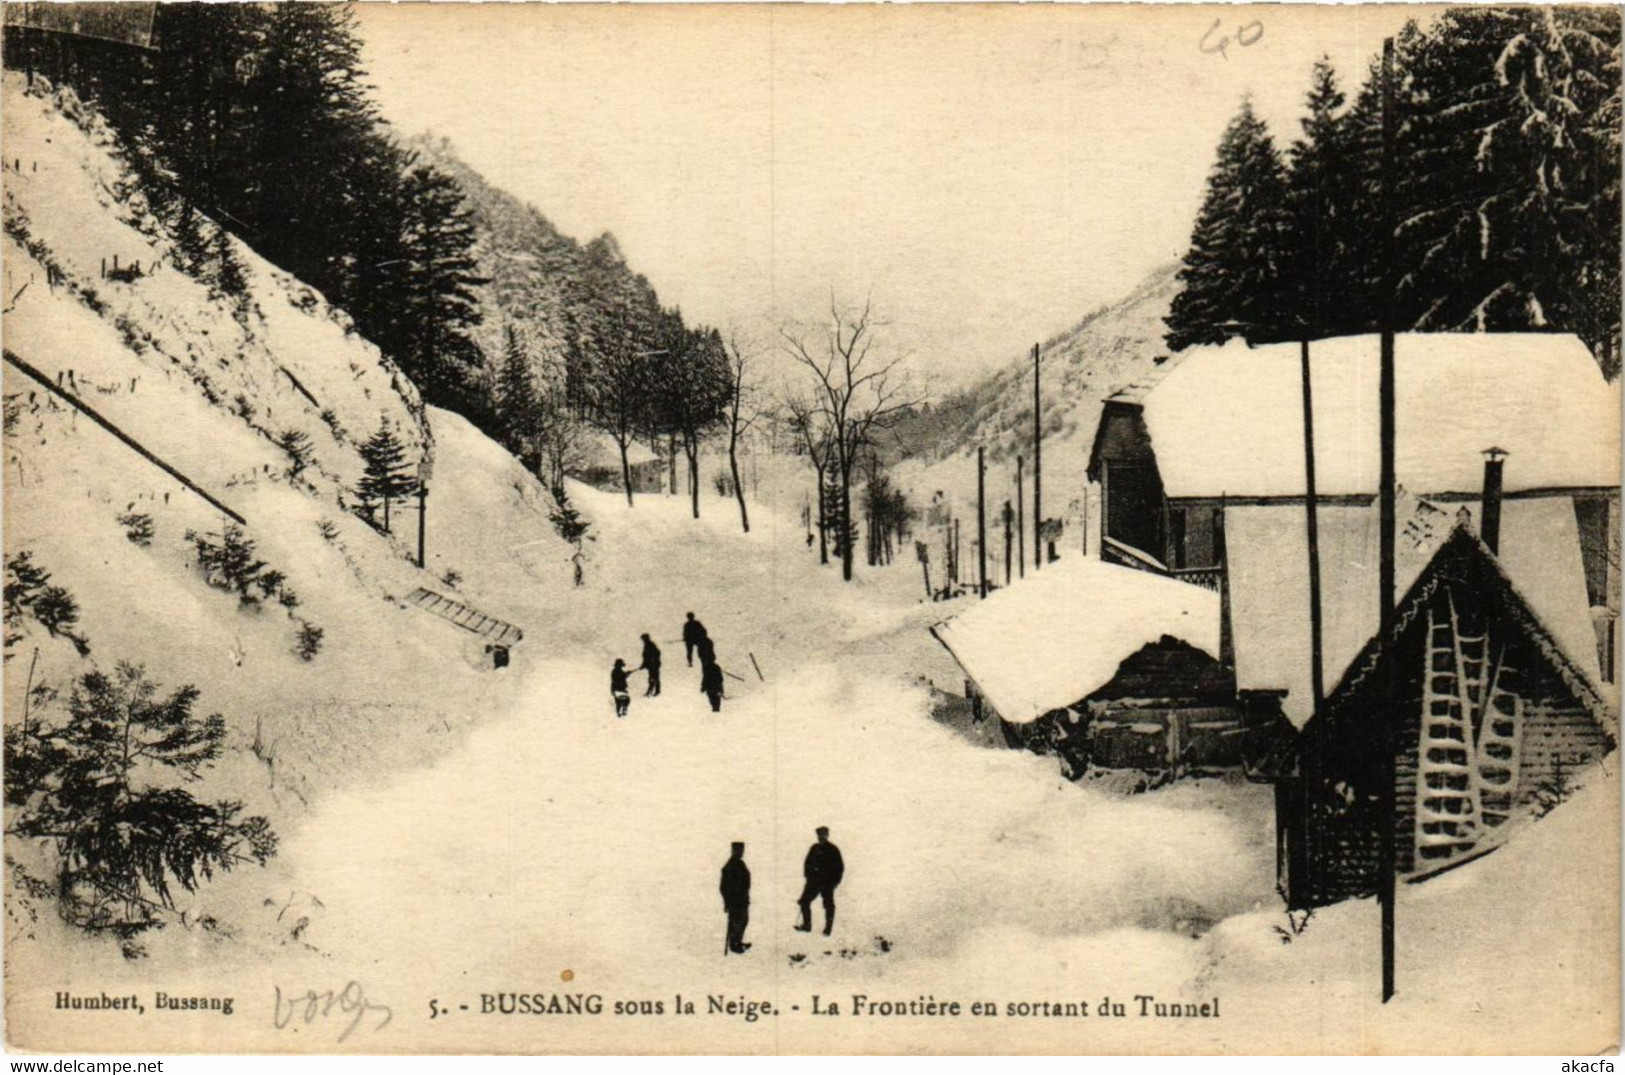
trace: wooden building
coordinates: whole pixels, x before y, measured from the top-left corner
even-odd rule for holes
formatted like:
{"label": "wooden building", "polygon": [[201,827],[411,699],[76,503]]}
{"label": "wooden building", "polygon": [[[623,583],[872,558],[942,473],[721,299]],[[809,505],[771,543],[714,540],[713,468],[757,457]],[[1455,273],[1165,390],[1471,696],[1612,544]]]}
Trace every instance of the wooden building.
{"label": "wooden building", "polygon": [[[1121,392],[1105,401],[1088,464],[1088,479],[1100,490],[1102,559],[1210,587],[1227,586],[1238,690],[1276,696],[1288,721],[1300,728],[1311,714],[1303,390],[1299,344],[1249,346],[1234,340],[1221,347],[1193,348],[1152,390]],[[1404,334],[1397,337],[1397,476],[1401,487],[1398,586],[1406,587],[1448,534],[1457,507],[1480,508],[1484,451],[1494,446],[1508,451],[1500,562],[1572,659],[1602,684],[1612,683],[1620,591],[1616,549],[1619,537],[1619,385],[1606,382],[1585,346],[1572,336],[1552,333]],[[1335,680],[1377,628],[1378,337],[1356,336],[1315,341],[1311,358],[1326,677]]]}
{"label": "wooden building", "polygon": [[1135,770],[1157,779],[1240,767],[1242,725],[1227,648],[1220,595],[1215,591],[1091,558],[1071,557],[1020,580],[931,629],[963,669],[985,719],[997,721],[1009,746],[1057,756],[1066,776],[1075,780],[1094,770]]}
{"label": "wooden building", "polygon": [[1585,775],[1585,768],[1614,748],[1614,717],[1592,683],[1516,589],[1490,549],[1463,522],[1457,525],[1400,601],[1392,635],[1370,639],[1289,750],[1276,752],[1261,774],[1277,782],[1279,886],[1290,907],[1307,908],[1374,893],[1378,883],[1385,780],[1392,779],[1397,874],[1416,881],[1485,854],[1525,823],[1555,806]]}

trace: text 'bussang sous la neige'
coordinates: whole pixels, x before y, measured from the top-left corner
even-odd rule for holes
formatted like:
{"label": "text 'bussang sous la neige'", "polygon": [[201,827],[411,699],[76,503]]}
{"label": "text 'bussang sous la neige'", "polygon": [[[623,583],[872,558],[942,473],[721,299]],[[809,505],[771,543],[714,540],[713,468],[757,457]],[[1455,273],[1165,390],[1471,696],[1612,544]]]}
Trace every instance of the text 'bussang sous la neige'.
{"label": "text 'bussang sous la neige'", "polygon": [[843,999],[812,995],[808,1002],[783,1005],[767,1000],[712,994],[699,999],[676,994],[670,999],[607,999],[600,994],[521,993],[480,993],[477,1012],[482,1015],[588,1016],[605,1015],[619,1016],[706,1015],[736,1016],[753,1023],[761,1018],[793,1014],[871,1018],[921,1017],[930,1018],[980,1017],[1051,1018],[1158,1018],[1207,1019],[1220,1017],[1220,998],[1213,997],[1200,1001],[1158,999],[1155,995],[1137,994],[1123,1000],[1106,996],[1096,1001],[1043,999],[1039,1000],[941,999],[929,994],[906,998],[853,994]]}

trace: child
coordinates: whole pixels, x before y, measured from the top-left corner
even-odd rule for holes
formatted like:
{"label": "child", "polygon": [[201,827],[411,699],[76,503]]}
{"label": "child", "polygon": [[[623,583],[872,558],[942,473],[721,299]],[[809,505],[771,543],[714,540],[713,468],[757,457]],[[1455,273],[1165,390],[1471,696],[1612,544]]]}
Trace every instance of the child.
{"label": "child", "polygon": [[625,667],[624,659],[616,659],[611,675],[610,685],[617,718],[625,717],[628,713],[630,701],[629,686],[629,674]]}

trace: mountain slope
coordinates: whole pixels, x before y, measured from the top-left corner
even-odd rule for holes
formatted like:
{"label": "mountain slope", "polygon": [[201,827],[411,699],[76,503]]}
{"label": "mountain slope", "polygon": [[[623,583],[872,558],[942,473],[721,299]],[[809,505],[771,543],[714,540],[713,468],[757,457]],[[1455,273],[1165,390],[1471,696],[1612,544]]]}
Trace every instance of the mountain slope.
{"label": "mountain slope", "polygon": [[[43,684],[65,698],[78,676],[123,661],[139,662],[165,691],[195,682],[201,711],[227,717],[227,753],[204,782],[204,795],[240,799],[281,829],[321,792],[443,752],[482,714],[504,706],[514,675],[493,674],[483,638],[406,603],[416,587],[436,590],[533,631],[513,655],[518,669],[547,636],[536,609],[570,585],[570,548],[552,532],[547,494],[519,464],[460,417],[423,406],[413,385],[322,296],[202,221],[209,251],[228,250],[241,286],[181,270],[187,259],[119,158],[106,126],[69,91],[26,91],[19,74],[4,80],[5,190],[5,551],[8,559],[26,551],[75,597],[88,655],[31,619],[8,625],[6,713],[22,713],[25,691]],[[391,536],[357,515],[354,488],[364,469],[358,446],[382,425],[393,429],[429,483],[427,571],[415,566],[417,504],[396,503]],[[232,521],[216,504],[238,517],[254,557],[285,580],[246,602],[206,579],[192,534],[216,541]],[[305,624],[322,632],[308,660],[297,650]],[[61,720],[61,701],[34,711],[48,721]]]}
{"label": "mountain slope", "polygon": [[[1060,518],[1072,501],[1082,499],[1087,458],[1104,399],[1122,387],[1152,385],[1178,362],[1163,343],[1163,319],[1178,288],[1176,264],[1157,270],[1124,298],[1092,312],[1071,328],[1040,345],[1044,440],[1043,457],[1046,515]],[[985,447],[990,495],[997,503],[1012,495],[1017,455],[1025,457],[1029,482],[1031,475],[1033,420],[1033,370],[1030,352],[971,388],[942,402],[902,432],[906,443],[922,447],[899,471],[921,505],[938,493],[973,511],[976,491],[975,448]]]}

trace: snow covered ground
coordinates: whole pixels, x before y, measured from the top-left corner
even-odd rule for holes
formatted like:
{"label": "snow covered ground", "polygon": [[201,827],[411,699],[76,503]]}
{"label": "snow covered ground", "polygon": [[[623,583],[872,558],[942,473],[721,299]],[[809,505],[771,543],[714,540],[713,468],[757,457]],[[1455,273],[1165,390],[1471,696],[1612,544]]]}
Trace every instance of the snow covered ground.
{"label": "snow covered ground", "polygon": [[[576,489],[599,534],[587,589],[513,594],[515,606],[553,607],[517,668],[512,710],[490,716],[441,762],[325,796],[289,831],[269,877],[240,872],[204,890],[194,911],[242,921],[259,905],[311,921],[274,952],[275,981],[265,981],[263,942],[154,945],[153,959],[132,967],[99,957],[91,981],[178,979],[242,990],[340,988],[352,978],[444,1049],[551,1048],[612,1042],[617,1049],[815,1050],[824,1024],[807,1014],[814,994],[848,1009],[850,998],[998,1000],[1009,1047],[1087,1050],[1471,1048],[1426,1036],[1441,1013],[1483,1022],[1487,1047],[1527,1010],[1544,1048],[1601,1048],[1611,1012],[1577,1011],[1562,998],[1611,996],[1592,951],[1618,928],[1598,890],[1612,876],[1604,857],[1572,854],[1604,829],[1617,784],[1598,785],[1500,855],[1402,895],[1401,997],[1385,1010],[1375,1003],[1376,915],[1368,902],[1322,911],[1293,939],[1275,894],[1269,789],[1220,781],[1188,782],[1129,799],[1063,781],[1051,759],[972,747],[929,720],[921,676],[945,681],[952,667],[922,628],[942,610],[918,602],[911,564],[861,575],[849,588],[805,550],[799,530],[763,508],[749,537],[721,510],[693,522],[681,498],[641,497],[631,511],[614,495]],[[802,857],[819,824],[829,825],[849,864],[832,938],[793,932]],[[479,1017],[480,994],[560,992],[662,1001],[664,1017]],[[841,1028],[874,1049],[989,1049],[988,1025],[967,1015],[956,1019],[878,1019]],[[745,841],[754,879],[750,954],[725,960],[717,873],[734,839]],[[613,719],[606,674],[615,655],[637,663],[637,635],[649,629],[666,651],[665,693],[646,701],[638,676],[629,720]],[[688,609],[707,623],[733,679],[721,714],[710,713],[675,636]],[[765,999],[786,1013],[767,1020],[671,1016],[674,993]],[[1221,997],[1222,1019],[1138,1019],[1137,995],[1194,1003]],[[1008,1002],[1089,1002],[1089,1018],[1009,1016]],[[1544,908],[1503,895],[1536,890],[1530,877],[1563,878]],[[1123,1019],[1092,1014],[1105,997],[1128,1005]],[[429,1021],[429,1000],[473,1007]],[[388,1028],[356,1047],[389,1049]]]}
{"label": "snow covered ground", "polygon": [[[244,252],[255,304],[242,318],[169,267],[130,285],[100,280],[100,257],[162,258],[167,240],[135,225],[107,147],[7,79],[6,107],[31,179],[6,185],[41,254],[8,235],[7,270],[33,281],[7,321],[7,342],[52,377],[73,369],[80,394],[241,511],[264,559],[284,572],[327,641],[312,663],[291,653],[292,621],[279,610],[246,611],[199,579],[182,534],[220,519],[109,436],[7,371],[20,410],[6,440],[6,552],[29,547],[79,599],[94,662],[141,659],[166,687],[199,682],[204,710],[227,714],[231,751],[204,787],[271,816],[283,843],[268,868],[237,870],[182,898],[182,920],[144,938],[149,958],[126,962],[109,940],[69,934],[48,910],[7,904],[7,1010],[48,1031],[27,1046],[218,1050],[220,1026],[201,1013],[129,1022],[50,1010],[56,991],[233,995],[232,1047],[334,1048],[344,1023],[279,1019],[278,998],[355,986],[392,1013],[370,1011],[345,1048],[810,1050],[829,1047],[810,998],[998,1001],[999,1036],[984,1017],[878,1019],[843,1025],[846,1049],[1103,1051],[1471,1048],[1426,1037],[1437,1017],[1470,1018],[1501,1048],[1511,1027],[1536,1027],[1540,1047],[1594,1051],[1616,1032],[1607,954],[1617,950],[1617,848],[1595,834],[1616,832],[1617,782],[1602,780],[1507,850],[1403,896],[1399,1001],[1376,1007],[1374,910],[1366,903],[1325,910],[1287,944],[1274,885],[1270,790],[1228,781],[1186,782],[1131,799],[1063,781],[1053,759],[976,747],[929,719],[930,684],[955,688],[960,673],[925,629],[955,609],[922,602],[919,569],[908,557],[842,585],[836,567],[819,568],[796,516],[808,486],[794,459],[767,460],[750,535],[740,534],[735,506],[704,491],[704,518],[692,521],[686,498],[571,491],[594,526],[579,590],[535,480],[458,416],[427,409],[335,312]],[[434,452],[427,570],[342,508],[340,493],[356,472],[355,443],[384,416]],[[828,825],[849,866],[831,939],[792,932],[802,857],[817,825]],[[416,585],[442,589],[454,570],[459,597],[526,630],[509,669],[490,671],[479,639],[400,601]],[[457,1008],[497,993],[570,993],[663,1003],[665,1016],[483,1017]],[[732,840],[744,840],[755,883],[749,955],[725,960],[717,876]],[[614,720],[606,681],[615,656],[636,664],[644,630],[666,650],[666,692]],[[677,638],[687,610],[707,623],[730,678],[723,712],[710,714]],[[672,1015],[673,993],[770,1001],[787,1014],[758,1019]],[[60,687],[85,667],[67,644],[30,629],[22,647],[44,653],[37,674]],[[1221,997],[1222,1018],[1150,1021],[1135,1017],[1137,994],[1195,1003]],[[272,433],[303,429],[317,453],[309,482],[291,482]],[[1008,1016],[1008,1003],[1088,1002],[1089,1017]],[[134,507],[154,517],[153,544],[133,545],[115,516]],[[100,298],[46,281],[46,254]],[[14,659],[5,680],[11,713],[24,688]],[[336,412],[326,421],[279,367]],[[1129,1014],[1097,1017],[1107,996]],[[75,213],[55,213],[48,183]]]}

